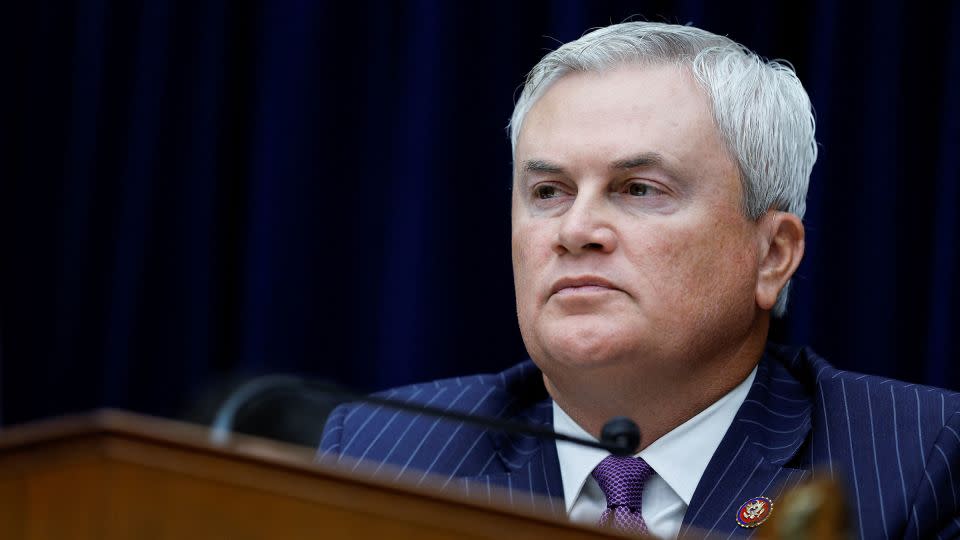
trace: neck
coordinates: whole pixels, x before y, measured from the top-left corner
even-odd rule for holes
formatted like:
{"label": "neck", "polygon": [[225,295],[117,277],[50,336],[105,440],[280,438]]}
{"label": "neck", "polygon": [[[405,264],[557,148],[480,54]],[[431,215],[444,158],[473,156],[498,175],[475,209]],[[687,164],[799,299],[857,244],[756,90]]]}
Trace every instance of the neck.
{"label": "neck", "polygon": [[591,373],[577,373],[570,377],[544,373],[544,383],[551,396],[568,415],[589,433],[598,438],[604,423],[614,416],[626,416],[636,422],[641,432],[640,451],[708,407],[741,383],[754,368],[762,355],[767,333],[765,328],[735,347],[716,351],[693,362],[682,362],[675,359],[643,359],[644,365],[677,366],[669,370],[648,370],[638,374],[635,361],[593,369]]}

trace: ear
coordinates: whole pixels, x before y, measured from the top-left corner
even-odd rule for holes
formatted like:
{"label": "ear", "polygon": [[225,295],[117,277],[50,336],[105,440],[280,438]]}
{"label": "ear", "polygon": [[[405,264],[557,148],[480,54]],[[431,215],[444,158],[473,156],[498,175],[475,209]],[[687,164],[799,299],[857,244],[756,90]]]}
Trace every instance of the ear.
{"label": "ear", "polygon": [[772,310],[778,295],[799,266],[805,247],[805,230],[800,218],[793,213],[771,210],[760,218],[760,260],[756,290],[756,300],[759,307],[766,310]]}

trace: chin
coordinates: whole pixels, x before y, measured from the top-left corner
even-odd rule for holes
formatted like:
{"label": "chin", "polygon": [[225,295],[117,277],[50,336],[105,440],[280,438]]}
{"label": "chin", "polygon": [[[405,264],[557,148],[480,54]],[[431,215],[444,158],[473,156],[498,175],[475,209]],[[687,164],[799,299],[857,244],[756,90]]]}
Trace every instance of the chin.
{"label": "chin", "polygon": [[639,343],[632,339],[628,342],[624,337],[637,335],[624,329],[612,327],[608,324],[602,325],[581,324],[573,325],[553,324],[540,329],[537,333],[536,347],[528,347],[531,353],[554,364],[585,369],[611,367],[631,359],[639,348]]}

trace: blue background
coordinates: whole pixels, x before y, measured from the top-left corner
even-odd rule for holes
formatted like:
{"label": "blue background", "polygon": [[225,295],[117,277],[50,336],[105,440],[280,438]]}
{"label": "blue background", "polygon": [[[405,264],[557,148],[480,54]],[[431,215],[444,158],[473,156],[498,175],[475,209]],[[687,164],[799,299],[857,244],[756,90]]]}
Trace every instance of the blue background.
{"label": "blue background", "polygon": [[809,343],[839,367],[960,389],[956,331],[960,326],[957,244],[960,196],[960,1],[920,8],[905,1],[849,2],[635,2],[509,1],[189,2],[88,0],[80,2],[23,2],[3,8],[0,152],[0,418],[4,424],[107,405],[170,416],[181,415],[218,384],[244,374],[297,372],[371,390],[425,379],[500,369],[525,357],[516,325],[509,248],[510,151],[505,129],[523,75],[546,51],[592,27],[635,17],[697,25],[740,41],[765,56],[790,60],[816,106],[821,151],[809,196],[807,256],[795,281],[789,316],[773,328],[780,342]]}

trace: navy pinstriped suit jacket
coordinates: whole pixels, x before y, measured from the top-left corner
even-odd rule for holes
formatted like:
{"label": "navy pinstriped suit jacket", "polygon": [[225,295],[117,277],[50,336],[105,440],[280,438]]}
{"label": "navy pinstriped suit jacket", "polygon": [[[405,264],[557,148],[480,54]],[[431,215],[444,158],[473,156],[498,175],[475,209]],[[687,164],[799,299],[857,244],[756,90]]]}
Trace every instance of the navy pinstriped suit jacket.
{"label": "navy pinstriped suit jacket", "polygon": [[[960,394],[835,369],[808,349],[770,347],[759,364],[758,373],[746,399],[706,469],[684,518],[684,529],[689,526],[721,536],[750,534],[735,523],[735,513],[746,499],[763,494],[776,501],[784,489],[812,475],[811,467],[818,464],[818,474],[831,474],[845,482],[852,505],[854,528],[861,538],[960,538]],[[479,494],[489,493],[490,485],[505,486],[511,498],[530,500],[555,512],[563,512],[563,492],[555,444],[524,436],[506,435],[447,421],[365,405],[348,404],[335,409],[327,422],[319,452],[326,457],[345,455],[390,464],[382,473],[422,481],[428,474],[445,480],[445,486]],[[552,406],[537,368],[529,361],[496,375],[484,375],[420,384],[387,391],[384,396],[466,412],[552,425]],[[534,500],[533,493],[550,498]]]}

